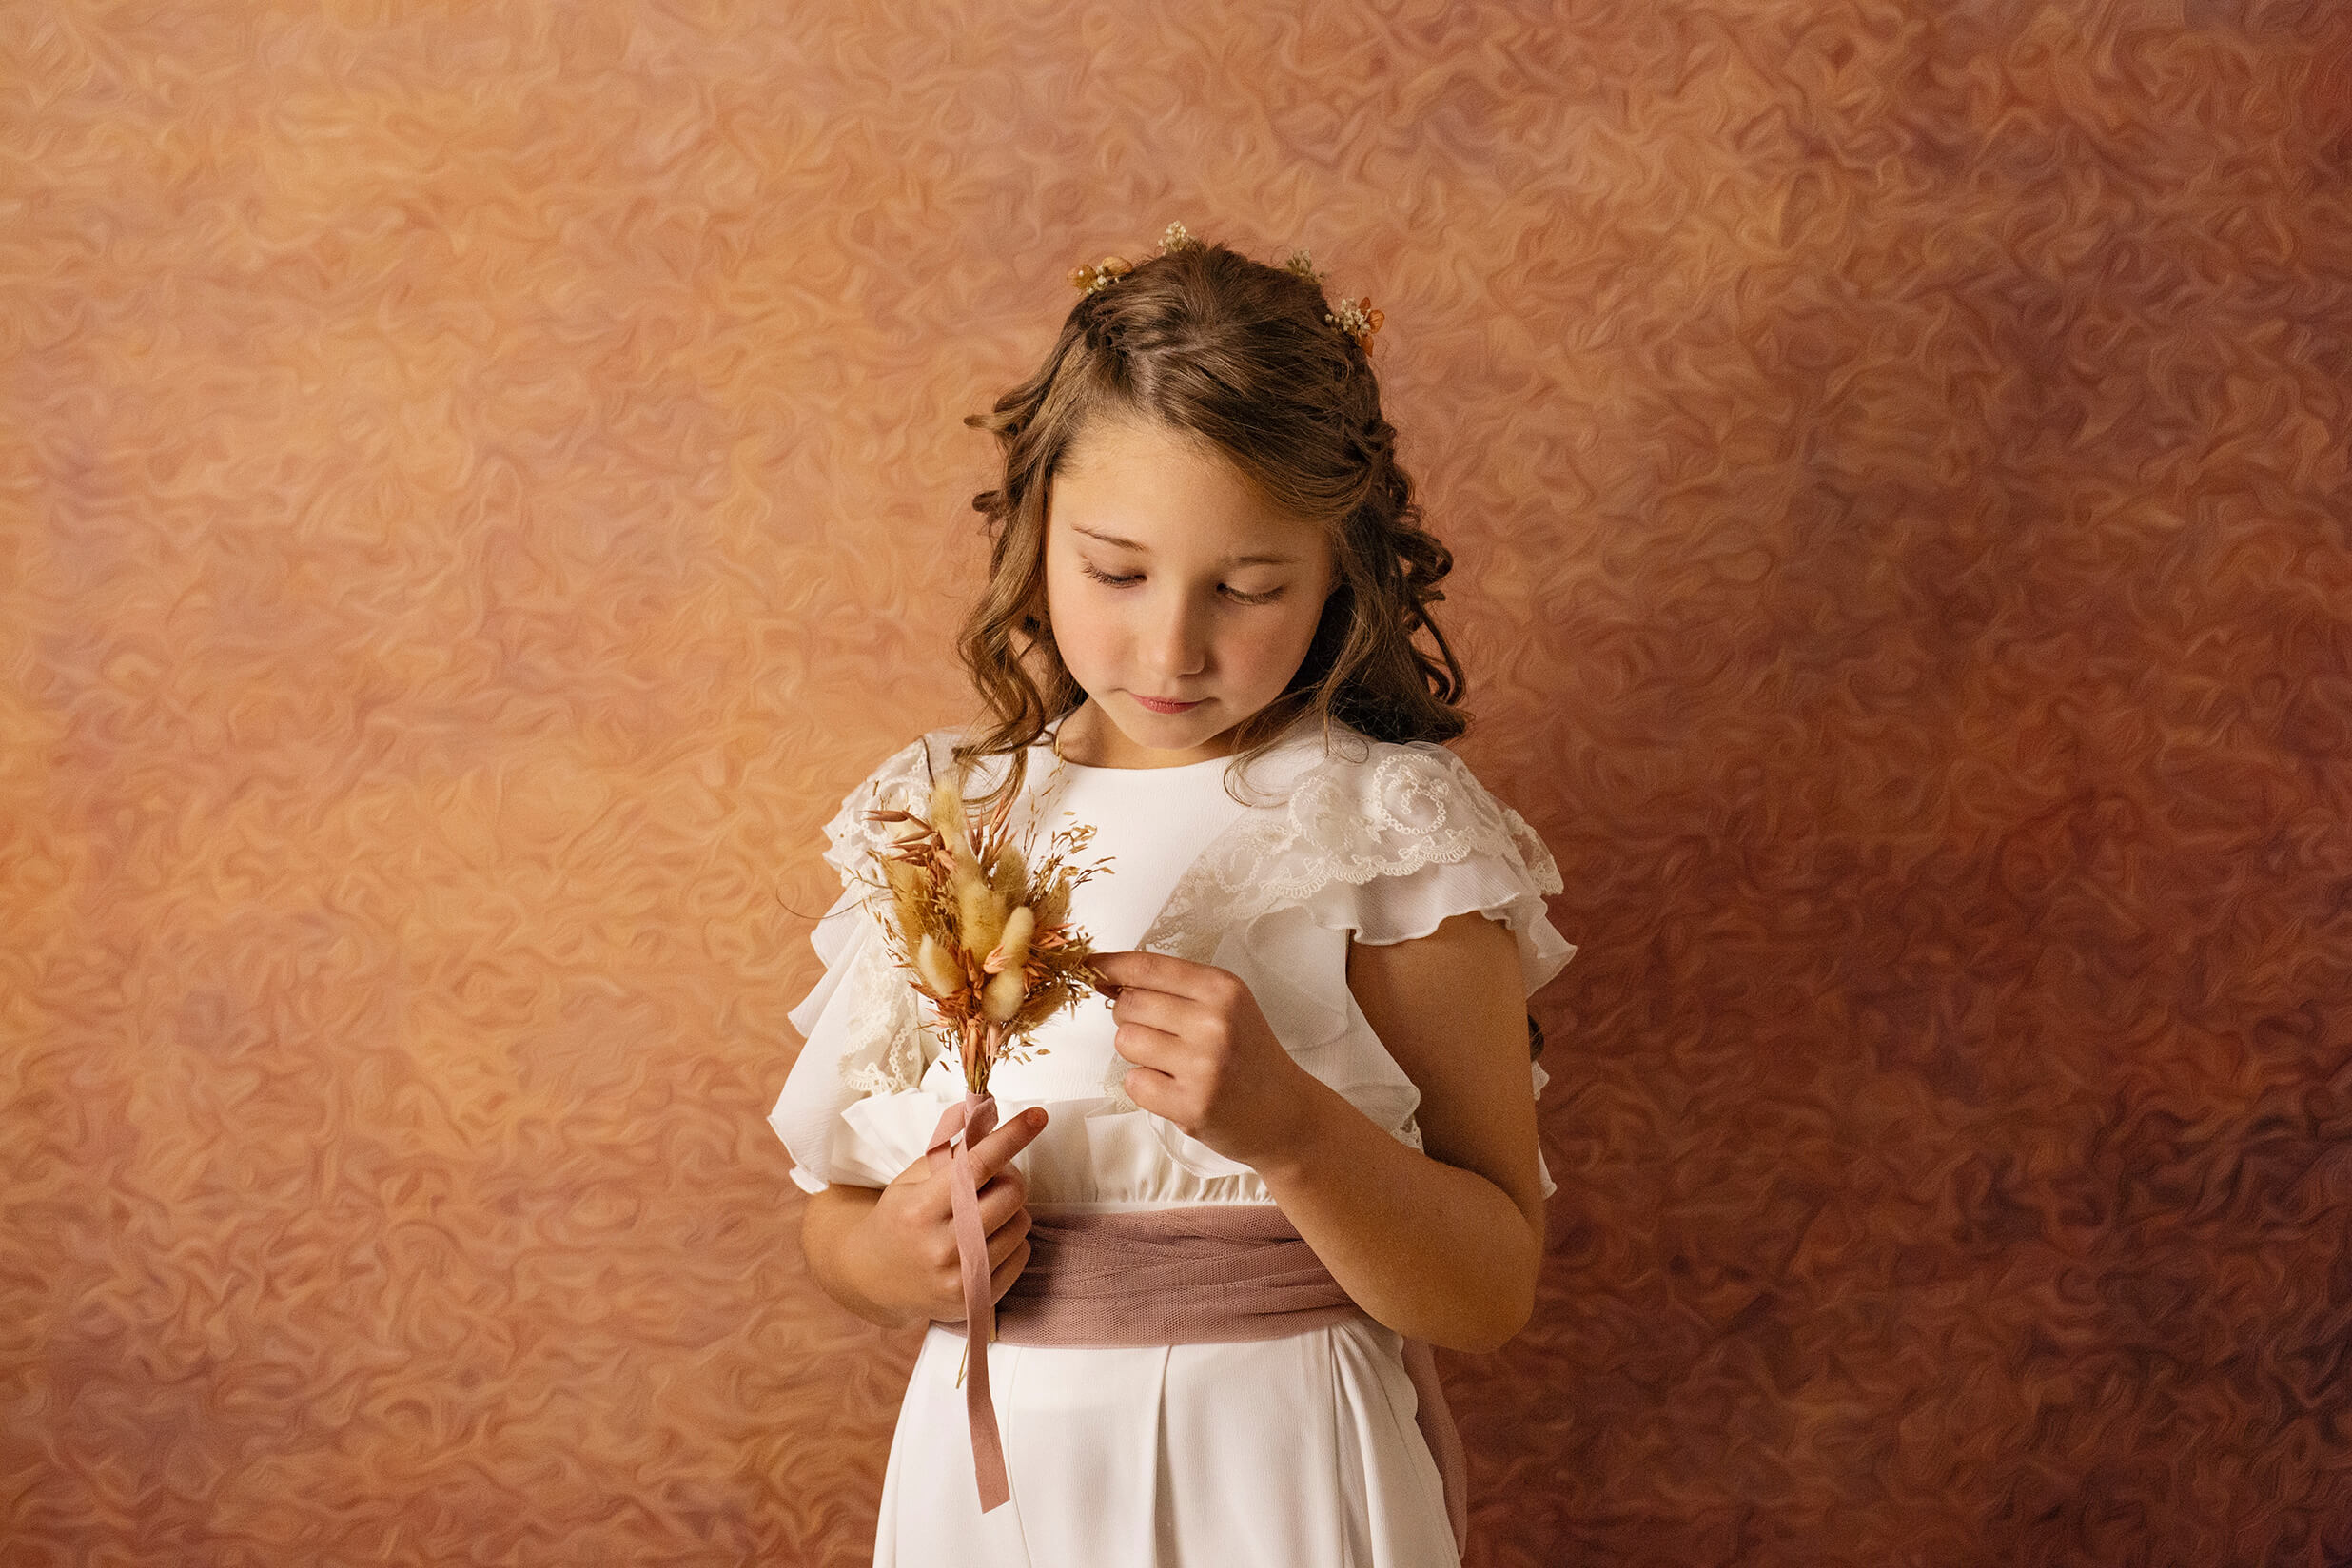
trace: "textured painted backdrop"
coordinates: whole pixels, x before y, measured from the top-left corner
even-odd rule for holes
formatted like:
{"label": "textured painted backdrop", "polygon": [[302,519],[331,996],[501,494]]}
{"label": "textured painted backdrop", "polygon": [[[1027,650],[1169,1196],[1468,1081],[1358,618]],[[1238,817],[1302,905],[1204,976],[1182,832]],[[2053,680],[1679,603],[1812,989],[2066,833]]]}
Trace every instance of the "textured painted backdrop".
{"label": "textured painted backdrop", "polygon": [[796,1049],[784,1013],[812,980],[817,823],[884,751],[964,709],[947,635],[980,557],[970,513],[990,453],[958,421],[1029,366],[1069,301],[1063,271],[1181,219],[1270,259],[1300,244],[1388,313],[1376,358],[1432,516],[1461,557],[1451,604],[1483,721],[1460,749],[1558,851],[1578,962],[1545,997],[1554,1230],[1537,1322],[1500,1355],[1446,1362],[1474,1457],[1477,1563],[2323,1562],[2352,1551],[2352,30],[2331,4],[1568,0],[1550,6],[116,5],[79,1],[0,11],[0,1557],[8,1563],[859,1561],[911,1341],[861,1327],[809,1285],[782,1152],[760,1120]]}

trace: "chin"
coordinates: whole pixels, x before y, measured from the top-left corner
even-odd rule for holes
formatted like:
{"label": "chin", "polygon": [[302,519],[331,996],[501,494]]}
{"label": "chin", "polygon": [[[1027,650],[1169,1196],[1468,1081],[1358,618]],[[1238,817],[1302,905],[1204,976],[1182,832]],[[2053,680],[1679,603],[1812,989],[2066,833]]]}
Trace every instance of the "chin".
{"label": "chin", "polygon": [[1161,753],[1185,753],[1202,751],[1234,727],[1212,703],[1209,708],[1181,715],[1159,715],[1131,703],[1116,726],[1131,745],[1141,750]]}

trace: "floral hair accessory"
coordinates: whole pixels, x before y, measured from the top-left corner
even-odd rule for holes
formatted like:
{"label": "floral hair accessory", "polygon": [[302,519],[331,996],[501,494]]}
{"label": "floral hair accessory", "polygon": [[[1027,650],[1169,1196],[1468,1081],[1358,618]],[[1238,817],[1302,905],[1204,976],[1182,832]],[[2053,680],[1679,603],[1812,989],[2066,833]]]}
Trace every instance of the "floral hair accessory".
{"label": "floral hair accessory", "polygon": [[[1384,313],[1372,307],[1369,295],[1354,300],[1343,299],[1332,304],[1324,318],[1326,323],[1339,327],[1368,351],[1372,338],[1384,323]],[[1125,258],[1113,255],[1090,265],[1082,265],[1068,273],[1069,284],[1086,293],[1095,293],[1127,276],[1134,267]],[[1180,220],[1167,225],[1158,245],[1162,256],[1202,246]],[[1327,276],[1316,268],[1308,252],[1303,248],[1294,250],[1284,264],[1285,269],[1322,289]]]}
{"label": "floral hair accessory", "polygon": [[1111,254],[1093,265],[1081,265],[1068,274],[1068,282],[1083,292],[1093,294],[1132,271],[1132,265],[1124,258]]}
{"label": "floral hair accessory", "polygon": [[1357,340],[1360,345],[1368,348],[1370,340],[1385,321],[1383,312],[1372,307],[1369,295],[1355,301],[1340,300],[1325,317],[1326,322],[1340,327]]}
{"label": "floral hair accessory", "polygon": [[[1368,348],[1372,337],[1384,322],[1384,314],[1372,307],[1369,295],[1354,301],[1341,299],[1324,317],[1326,323],[1337,326],[1356,339],[1361,346]],[[1303,248],[1294,251],[1285,264],[1285,268],[1320,288],[1327,276],[1316,268],[1308,252]]]}

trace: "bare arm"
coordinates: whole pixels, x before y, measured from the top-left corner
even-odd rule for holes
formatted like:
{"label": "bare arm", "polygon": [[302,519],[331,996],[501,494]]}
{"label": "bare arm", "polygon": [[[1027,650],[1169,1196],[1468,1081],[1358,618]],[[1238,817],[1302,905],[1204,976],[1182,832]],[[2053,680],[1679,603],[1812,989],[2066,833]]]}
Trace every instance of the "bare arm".
{"label": "bare arm", "polygon": [[[1457,1350],[1493,1350],[1519,1330],[1531,1315],[1541,1249],[1541,1203],[1518,956],[1509,931],[1478,914],[1462,914],[1413,942],[1350,949],[1349,984],[1366,1019],[1423,1095],[1418,1116],[1427,1152],[1408,1148],[1293,1062],[1275,1040],[1245,986],[1224,971],[1148,954],[1116,954],[1113,979],[1138,988],[1120,996],[1120,1051],[1139,1067],[1127,1080],[1130,1096],[1260,1174],[1279,1206],[1350,1296],[1382,1324]],[[1185,1000],[1173,1005],[1151,991],[1161,985],[1178,987]]]}
{"label": "bare arm", "polygon": [[1516,1334],[1531,1316],[1542,1241],[1542,1210],[1518,956],[1509,931],[1477,914],[1452,917],[1427,937],[1391,946],[1351,946],[1348,978],[1359,1006],[1391,1055],[1422,1091],[1417,1117],[1426,1152],[1409,1149],[1316,1080],[1289,1152],[1257,1167],[1272,1194],[1334,1275],[1373,1317],[1401,1332],[1460,1350],[1493,1350]]}

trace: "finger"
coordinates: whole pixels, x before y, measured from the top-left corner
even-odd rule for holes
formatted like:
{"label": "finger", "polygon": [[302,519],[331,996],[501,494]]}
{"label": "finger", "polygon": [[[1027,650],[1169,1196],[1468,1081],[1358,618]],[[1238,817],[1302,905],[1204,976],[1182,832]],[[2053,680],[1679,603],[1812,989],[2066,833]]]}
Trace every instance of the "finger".
{"label": "finger", "polygon": [[1139,951],[1131,951],[1097,955],[1089,960],[1096,971],[1124,991],[1132,987],[1182,995],[1193,995],[1201,990],[1206,976],[1216,972],[1211,967],[1160,953]]}
{"label": "finger", "polygon": [[984,1185],[999,1172],[1041,1132],[1047,1124],[1048,1115],[1043,1107],[1031,1107],[1003,1124],[971,1147],[973,1180],[976,1186]]}
{"label": "finger", "polygon": [[990,1236],[988,1247],[988,1259],[991,1273],[1005,1263],[1015,1250],[1029,1245],[1031,1226],[1030,1218],[1026,1210],[1016,1212],[1011,1221]]}
{"label": "finger", "polygon": [[984,1232],[991,1234],[1014,1215],[1024,1209],[1026,1198],[1026,1182],[1017,1170],[1006,1170],[979,1190],[978,1197],[981,1222]]}
{"label": "finger", "polygon": [[1171,1075],[1139,1064],[1133,1067],[1123,1076],[1122,1087],[1129,1099],[1142,1110],[1165,1116],[1175,1107],[1177,1082]]}
{"label": "finger", "polygon": [[1025,1268],[1032,1256],[1032,1243],[1025,1236],[1009,1253],[1005,1259],[991,1269],[990,1285],[992,1300],[1000,1301],[1011,1284]]}
{"label": "finger", "polygon": [[1181,1068],[1192,1059],[1192,1054],[1184,1036],[1158,1029],[1147,1025],[1122,1023],[1114,1037],[1114,1048],[1119,1055],[1129,1063],[1171,1071]]}
{"label": "finger", "polygon": [[1188,997],[1138,986],[1127,989],[1112,1008],[1113,1017],[1119,1024],[1147,1026],[1169,1034],[1183,1034],[1204,1010],[1202,1004]]}
{"label": "finger", "polygon": [[[961,1255],[952,1233],[942,1227],[934,1232],[924,1259],[934,1279],[933,1317],[942,1322],[963,1322]],[[1031,1218],[1026,1208],[1014,1208],[996,1225],[986,1243],[985,1253],[997,1297],[1020,1265],[1014,1264],[1010,1274],[1002,1272],[1017,1252],[1026,1261],[1030,1245]]]}

